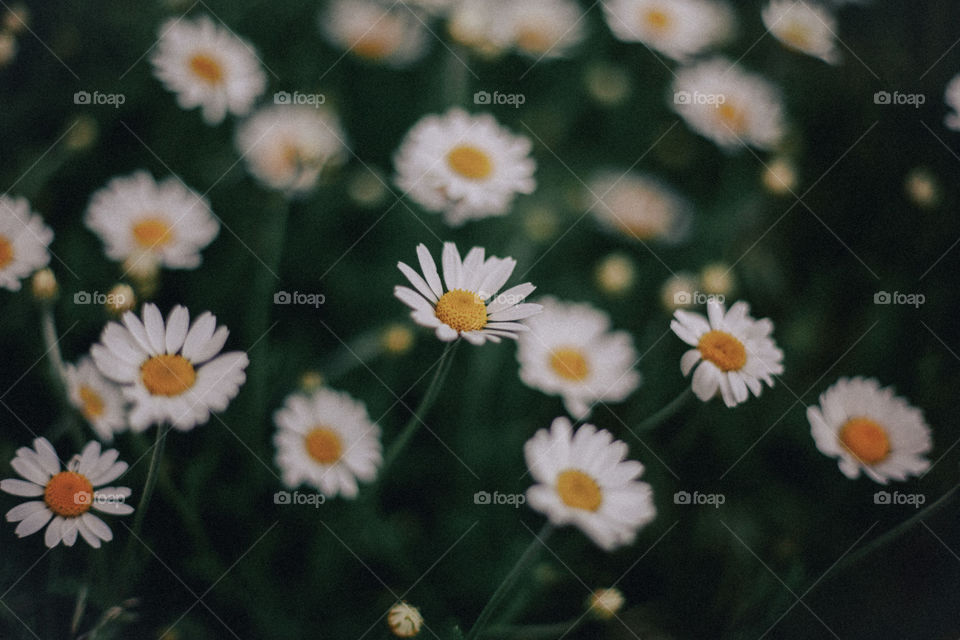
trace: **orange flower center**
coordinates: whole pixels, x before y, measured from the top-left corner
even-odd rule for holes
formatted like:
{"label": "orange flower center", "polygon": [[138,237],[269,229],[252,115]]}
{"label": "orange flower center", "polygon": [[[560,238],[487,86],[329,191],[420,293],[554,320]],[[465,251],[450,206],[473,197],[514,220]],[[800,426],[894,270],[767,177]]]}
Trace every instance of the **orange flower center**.
{"label": "orange flower center", "polygon": [[144,385],[151,394],[171,397],[180,395],[192,387],[196,379],[196,372],[190,361],[180,355],[166,355],[153,356],[141,366],[141,377]]}
{"label": "orange flower center", "polygon": [[461,145],[452,149],[447,156],[448,163],[452,170],[464,177],[471,180],[483,180],[490,176],[493,170],[493,162],[487,153],[476,147],[468,145]]}
{"label": "orange flower center", "polygon": [[337,433],[333,430],[327,427],[321,426],[317,426],[307,433],[304,440],[304,445],[310,457],[318,463],[327,465],[335,463],[340,459],[343,453],[342,441]]}
{"label": "orange flower center", "polygon": [[435,314],[438,319],[458,332],[465,331],[473,331],[481,329],[487,324],[487,312],[486,305],[480,297],[472,292],[461,289],[454,289],[444,294],[439,300],[435,308]]}
{"label": "orange flower center", "polygon": [[710,361],[722,371],[732,371],[741,369],[746,363],[747,357],[746,350],[742,342],[727,332],[713,330],[704,334],[700,339],[697,347],[704,359]]}
{"label": "orange flower center", "polygon": [[670,25],[670,19],[666,12],[657,9],[653,9],[646,12],[644,16],[644,21],[649,27],[655,31],[661,32],[667,29]]}
{"label": "orange flower center", "polygon": [[9,265],[14,259],[15,256],[13,246],[9,239],[6,236],[0,235],[0,269],[2,269]]}
{"label": "orange flower center", "polygon": [[717,106],[717,113],[721,123],[730,129],[735,133],[740,134],[747,130],[747,126],[746,115],[744,111],[729,103],[729,102],[725,102]]}
{"label": "orange flower center", "polygon": [[218,60],[211,56],[203,53],[198,53],[191,57],[189,61],[190,70],[201,80],[212,86],[216,86],[222,84],[224,77],[224,69]]}
{"label": "orange flower center", "polygon": [[81,411],[86,418],[91,420],[102,416],[105,410],[105,404],[102,396],[89,386],[84,385],[80,387],[79,394],[81,401]]}
{"label": "orange flower center", "polygon": [[582,381],[589,375],[589,366],[587,360],[580,349],[565,347],[552,351],[550,355],[550,366],[557,375],[565,379],[573,381]]}
{"label": "orange flower center", "polygon": [[172,239],[172,231],[169,225],[162,219],[155,217],[149,217],[141,220],[134,225],[132,229],[132,233],[136,242],[141,248],[149,250],[155,248],[159,248],[169,243]]}
{"label": "orange flower center", "polygon": [[365,34],[356,40],[351,47],[351,51],[355,54],[363,58],[370,60],[382,60],[391,54],[395,48],[394,43],[382,35],[370,34]]}
{"label": "orange flower center", "polygon": [[862,463],[870,465],[881,462],[889,456],[890,450],[890,443],[886,430],[876,422],[868,418],[860,417],[855,417],[846,422],[839,431],[839,438],[842,445]]}
{"label": "orange flower center", "polygon": [[568,506],[593,512],[599,509],[603,501],[602,492],[598,484],[590,475],[575,469],[568,469],[558,473],[556,489],[562,501]]}
{"label": "orange flower center", "polygon": [[83,475],[69,471],[63,471],[53,476],[48,482],[44,491],[44,501],[47,506],[54,514],[67,518],[77,517],[89,510],[93,499],[93,488],[91,482]]}
{"label": "orange flower center", "polygon": [[520,28],[517,33],[515,40],[516,45],[522,50],[533,53],[543,53],[551,49],[555,43],[553,39],[543,30],[531,25],[527,25]]}

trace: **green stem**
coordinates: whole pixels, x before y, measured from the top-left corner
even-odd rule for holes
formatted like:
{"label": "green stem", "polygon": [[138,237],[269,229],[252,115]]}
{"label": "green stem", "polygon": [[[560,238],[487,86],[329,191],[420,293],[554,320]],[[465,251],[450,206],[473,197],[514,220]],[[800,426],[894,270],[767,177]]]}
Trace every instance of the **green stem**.
{"label": "green stem", "polygon": [[564,637],[573,631],[585,620],[585,615],[580,618],[560,623],[536,625],[503,625],[490,627],[484,634],[484,636],[510,640],[515,638],[519,640],[535,640]]}
{"label": "green stem", "polygon": [[686,404],[693,396],[692,387],[688,387],[669,403],[652,415],[643,421],[636,427],[635,431],[642,432],[655,428],[670,418],[686,405]]}
{"label": "green stem", "polygon": [[52,376],[64,398],[66,398],[66,373],[53,314],[52,305],[48,302],[43,302],[41,308],[41,326],[43,339],[50,365]]}
{"label": "green stem", "polygon": [[165,437],[170,429],[170,425],[162,424],[157,426],[156,437],[153,447],[146,480],[144,486],[142,496],[138,504],[133,527],[127,545],[127,570],[130,571],[133,565],[135,546],[138,542],[144,519],[158,478],[160,463],[165,441]]}

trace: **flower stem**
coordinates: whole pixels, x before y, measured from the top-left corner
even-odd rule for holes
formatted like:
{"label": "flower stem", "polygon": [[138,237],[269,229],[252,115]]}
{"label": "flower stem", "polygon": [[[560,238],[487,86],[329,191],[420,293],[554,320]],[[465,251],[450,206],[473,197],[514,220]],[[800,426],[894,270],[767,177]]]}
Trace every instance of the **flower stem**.
{"label": "flower stem", "polygon": [[59,344],[59,340],[53,313],[53,305],[45,301],[41,306],[41,327],[44,344],[50,364],[51,372],[59,391],[63,393],[66,399],[66,372]]}
{"label": "flower stem", "polygon": [[535,640],[565,637],[577,628],[586,618],[582,616],[577,619],[559,623],[535,625],[503,625],[490,627],[483,635],[489,637],[495,637],[504,640],[510,640],[515,638],[519,640]]}
{"label": "flower stem", "polygon": [[170,428],[168,424],[160,424],[157,428],[155,441],[153,447],[146,480],[144,486],[142,496],[138,504],[134,523],[128,543],[126,556],[129,570],[132,565],[134,546],[139,538],[146,512],[159,476],[159,468],[166,436]]}
{"label": "flower stem", "polygon": [[652,415],[644,420],[634,429],[638,432],[650,430],[658,426],[670,418],[686,405],[693,396],[692,388],[688,387],[669,403]]}

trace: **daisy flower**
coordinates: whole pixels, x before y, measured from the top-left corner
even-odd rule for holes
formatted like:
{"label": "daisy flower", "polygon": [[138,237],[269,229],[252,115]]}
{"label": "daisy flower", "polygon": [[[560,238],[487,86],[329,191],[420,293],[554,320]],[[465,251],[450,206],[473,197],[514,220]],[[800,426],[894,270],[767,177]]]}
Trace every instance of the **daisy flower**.
{"label": "daisy flower", "polygon": [[735,30],[734,15],[728,3],[712,0],[609,0],[602,3],[607,24],[614,36],[625,42],[639,42],[675,60],[683,62],[729,39]]}
{"label": "daisy flower", "polygon": [[954,131],[960,131],[960,73],[951,79],[946,88],[945,93],[945,101],[950,111],[945,117],[944,122],[945,126]]}
{"label": "daisy flower", "polygon": [[491,21],[491,39],[504,48],[512,47],[520,53],[539,60],[565,56],[584,39],[586,26],[580,6],[571,0],[527,0],[523,2],[510,1],[503,3]]}
{"label": "daisy flower", "polygon": [[516,193],[531,194],[536,184],[534,179],[535,161],[530,157],[531,143],[528,138],[514,135],[499,125],[491,114],[473,115],[455,107],[442,116],[432,115],[424,117],[407,134],[395,155],[396,184],[427,210],[444,213],[448,225],[458,226],[469,220],[508,214]]}
{"label": "daisy flower", "polygon": [[398,637],[407,638],[414,637],[419,634],[424,621],[421,613],[417,608],[405,602],[399,602],[390,609],[387,615],[388,626],[392,634]]}
{"label": "daisy flower", "polygon": [[641,241],[660,240],[668,244],[675,244],[685,239],[688,234],[692,217],[690,204],[672,189],[655,178],[631,171],[625,174],[607,170],[594,178],[588,184],[589,209],[604,227]]}
{"label": "daisy flower", "polygon": [[738,65],[723,58],[716,58],[679,70],[673,85],[672,107],[686,122],[690,128],[724,148],[731,149],[745,144],[764,149],[770,149],[779,143],[784,134],[785,124],[781,97],[777,88],[761,76],[745,71]]}
{"label": "daisy flower", "polygon": [[161,25],[156,49],[151,59],[156,77],[171,91],[177,94],[178,105],[185,110],[200,106],[205,123],[215,125],[223,121],[228,112],[240,116],[245,116],[266,88],[267,80],[255,50],[247,41],[239,37],[227,28],[217,25],[209,16],[201,16],[193,20],[183,18],[169,19]]}
{"label": "daisy flower", "polygon": [[570,421],[562,416],[553,421],[550,430],[541,429],[525,444],[524,451],[527,465],[536,483],[526,491],[527,503],[535,510],[544,514],[553,525],[575,524],[602,549],[610,551],[633,542],[639,529],[653,520],[656,514],[650,485],[636,480],[644,471],[643,465],[637,461],[625,460],[628,448],[626,443],[614,439],[610,432],[596,429],[593,424],[584,424],[574,433]]}
{"label": "daisy flower", "polygon": [[685,377],[696,367],[692,381],[692,389],[699,399],[706,402],[720,392],[727,407],[733,407],[747,400],[751,391],[756,397],[761,394],[763,381],[771,387],[775,384],[773,376],[783,373],[783,353],[770,336],[774,324],[767,318],[756,320],[749,315],[749,305],[745,302],[737,302],[726,312],[722,303],[712,299],[707,304],[708,318],[698,313],[676,310],[670,327],[678,337],[692,347],[681,357],[681,371]]}
{"label": "daisy flower", "polygon": [[374,0],[334,0],[321,15],[320,25],[328,41],[334,46],[366,60],[400,68],[408,66],[422,58],[426,52],[430,41],[426,25],[402,3],[393,6]]}
{"label": "daisy flower", "polygon": [[21,280],[29,276],[35,271],[46,266],[50,260],[48,247],[53,238],[53,231],[46,226],[40,216],[32,212],[29,203],[25,198],[0,195],[0,287],[13,291],[19,291],[21,287]]}
{"label": "daisy flower", "polygon": [[32,534],[47,526],[44,538],[47,547],[52,548],[62,542],[66,546],[73,546],[79,534],[91,547],[99,548],[102,542],[110,542],[113,537],[111,529],[90,509],[113,515],[129,515],[134,509],[125,503],[132,493],[128,487],[103,487],[119,477],[129,468],[126,462],[117,462],[118,452],[112,449],[102,453],[99,442],[92,441],[61,470],[60,460],[49,441],[41,437],[34,440],[33,448],[20,447],[10,465],[23,479],[5,479],[0,482],[0,490],[13,495],[40,499],[22,503],[6,513],[7,522],[20,522],[14,532],[21,538]]}
{"label": "daisy flower", "polygon": [[932,448],[930,429],[924,419],[922,411],[910,405],[908,401],[896,395],[892,387],[881,388],[877,380],[856,377],[852,379],[841,378],[819,397],[819,406],[808,407],[807,416],[817,448],[825,455],[838,458],[840,470],[850,479],[858,478],[861,471],[877,483],[887,484],[890,479],[903,481],[910,475],[919,475],[931,466],[925,456]]}
{"label": "daisy flower", "polygon": [[789,48],[811,56],[819,58],[828,63],[835,64],[841,59],[835,43],[837,25],[836,20],[830,11],[820,6],[808,4],[802,0],[771,0],[762,11],[762,19],[765,26],[779,41]]}
{"label": "daisy flower", "polygon": [[455,243],[444,243],[442,258],[444,290],[434,259],[424,244],[418,245],[417,250],[422,276],[402,261],[397,266],[417,291],[404,286],[396,286],[394,290],[396,297],[413,310],[411,316],[416,323],[434,330],[441,341],[452,341],[460,337],[475,345],[481,345],[487,340],[497,343],[502,337],[516,339],[518,333],[527,330],[526,325],[516,322],[541,312],[541,305],[522,302],[536,289],[530,282],[517,285],[500,294],[496,295],[508,280],[516,265],[514,258],[485,257],[485,250],[481,247],[473,247],[462,261]]}
{"label": "daisy flower", "polygon": [[551,395],[560,395],[568,412],[579,421],[589,417],[594,403],[604,401],[621,402],[640,385],[641,376],[634,368],[637,358],[632,338],[627,332],[611,330],[609,315],[588,305],[563,302],[551,297],[538,300],[544,312],[527,320],[528,331],[519,336],[517,358],[520,365],[519,376],[526,385]]}
{"label": "daisy flower", "polygon": [[84,219],[85,225],[100,237],[104,244],[107,257],[115,261],[143,262],[143,266],[161,266],[174,269],[196,269],[202,262],[200,251],[211,243],[220,231],[220,224],[213,214],[207,199],[184,185],[175,176],[158,183],[147,171],[138,171],[128,176],[114,178],[103,188],[93,194]]}
{"label": "daisy flower", "polygon": [[328,164],[339,164],[346,160],[346,136],[335,113],[328,108],[303,105],[278,104],[260,109],[239,127],[236,137],[236,145],[252,175],[267,187],[293,193],[303,193],[312,190],[324,166]]}
{"label": "daisy flower", "polygon": [[245,380],[245,369],[249,362],[246,353],[237,351],[220,354],[230,331],[224,326],[217,327],[216,317],[206,311],[190,325],[189,310],[179,305],[173,308],[165,322],[157,306],[148,303],[143,306],[142,320],[129,310],[122,317],[122,323],[108,322],[101,335],[100,342],[92,347],[91,354],[95,363],[105,377],[121,385],[124,397],[134,404],[128,418],[131,429],[140,433],[152,425],[167,422],[179,430],[188,430],[209,420],[211,412],[224,411]]}
{"label": "daisy flower", "polygon": [[274,414],[274,421],[278,429],[274,437],[277,465],[281,470],[284,484],[293,489],[304,483],[314,486],[325,495],[332,497],[339,494],[346,498],[355,498],[358,493],[358,481],[370,482],[374,480],[383,459],[379,427],[370,420],[365,405],[346,393],[320,387],[308,396],[297,392],[287,397],[283,407]]}
{"label": "daisy flower", "polygon": [[69,401],[83,416],[92,427],[100,439],[110,443],[114,434],[126,429],[126,407],[120,388],[116,385],[103,377],[90,357],[84,357],[75,365],[66,365],[65,369]]}

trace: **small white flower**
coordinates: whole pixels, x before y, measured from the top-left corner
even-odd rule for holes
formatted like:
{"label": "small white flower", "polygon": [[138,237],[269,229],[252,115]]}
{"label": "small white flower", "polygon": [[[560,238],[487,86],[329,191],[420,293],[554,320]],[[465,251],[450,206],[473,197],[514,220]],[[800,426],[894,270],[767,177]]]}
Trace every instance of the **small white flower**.
{"label": "small white flower", "polygon": [[588,305],[563,302],[550,297],[537,300],[543,307],[542,313],[527,320],[528,331],[519,336],[517,354],[520,378],[528,386],[548,394],[561,396],[570,415],[579,420],[589,417],[594,403],[605,401],[619,402],[625,400],[640,384],[641,376],[634,368],[637,358],[632,337],[624,331],[612,331],[607,314]]}
{"label": "small white flower", "polygon": [[603,4],[605,19],[614,36],[626,42],[640,42],[675,60],[683,62],[729,39],[735,30],[734,14],[727,3],[713,0],[606,0]]}
{"label": "small white flower", "polygon": [[707,304],[708,318],[698,313],[676,310],[670,326],[675,334],[693,348],[687,351],[681,359],[681,371],[685,377],[696,367],[692,381],[692,389],[699,399],[705,402],[714,397],[719,391],[727,407],[733,407],[747,400],[751,392],[759,398],[765,381],[771,388],[774,384],[773,376],[783,373],[783,354],[771,337],[773,323],[767,318],[756,320],[749,315],[749,305],[745,302],[737,302],[725,313],[723,304],[711,299]]}
{"label": "small white flower", "polygon": [[530,157],[531,145],[529,138],[514,135],[502,128],[490,114],[472,115],[456,107],[442,116],[432,115],[422,118],[407,134],[395,155],[396,184],[419,204],[431,211],[444,213],[444,219],[450,226],[458,226],[469,220],[508,214],[517,193],[531,194],[537,186],[534,179],[535,161]]}
{"label": "small white flower", "polygon": [[614,587],[609,588],[604,588],[595,590],[588,596],[586,604],[588,612],[592,614],[595,618],[602,620],[609,620],[617,616],[618,612],[622,609],[626,601],[622,592]]}
{"label": "small white flower", "polygon": [[310,395],[295,393],[288,396],[283,407],[274,414],[274,421],[278,429],[273,439],[277,450],[276,461],[281,470],[284,484],[293,489],[304,483],[311,485],[327,496],[341,495],[346,498],[355,498],[358,493],[358,481],[371,482],[376,478],[377,470],[382,463],[382,449],[380,441],[380,428],[370,420],[365,405],[344,393],[320,387]]}
{"label": "small white flower", "polygon": [[99,548],[102,542],[110,542],[113,537],[112,531],[91,509],[113,515],[129,515],[134,509],[125,503],[132,491],[125,487],[103,487],[122,475],[128,468],[127,462],[117,462],[118,452],[112,449],[102,453],[99,442],[91,441],[85,446],[81,454],[75,455],[62,472],[60,461],[51,443],[42,437],[34,440],[33,448],[21,447],[10,464],[23,479],[7,479],[0,481],[0,490],[13,495],[41,499],[22,503],[6,513],[7,522],[19,522],[15,532],[21,538],[32,534],[47,526],[44,538],[47,547],[52,548],[62,542],[66,546],[73,546],[79,534],[91,547]]}
{"label": "small white flower", "polygon": [[835,35],[837,28],[836,20],[831,12],[824,7],[808,4],[802,0],[771,0],[762,10],[762,19],[765,26],[778,40],[788,47],[805,54],[822,59],[827,63],[836,64],[841,60],[836,46]]}
{"label": "small white flower", "polygon": [[891,387],[881,388],[877,380],[856,377],[852,379],[841,378],[819,397],[819,406],[808,407],[807,415],[817,448],[825,455],[838,458],[840,470],[850,479],[858,478],[861,471],[877,483],[886,484],[891,480],[905,481],[909,475],[920,475],[930,467],[930,462],[924,457],[932,448],[931,434],[921,410],[911,406],[907,400],[896,395]]}
{"label": "small white flower", "polygon": [[13,291],[19,291],[21,287],[21,280],[30,276],[33,272],[46,266],[50,260],[48,247],[53,238],[53,231],[45,225],[41,217],[31,211],[29,203],[25,198],[14,198],[0,194],[0,287]]}
{"label": "small white flower", "polygon": [[650,485],[636,480],[645,470],[640,462],[625,459],[628,451],[626,443],[617,440],[606,430],[598,430],[592,424],[584,424],[574,434],[569,419],[560,416],[553,421],[550,430],[540,429],[525,445],[524,450],[527,466],[537,483],[527,490],[526,499],[532,508],[544,514],[553,525],[575,524],[602,549],[610,551],[633,542],[639,530],[654,519],[656,514]]}
{"label": "small white flower", "polygon": [[93,428],[99,438],[105,442],[110,442],[114,434],[126,430],[126,407],[120,388],[102,376],[90,357],[85,356],[75,365],[65,365],[69,400]]}
{"label": "small white flower", "polygon": [[944,122],[946,127],[954,131],[960,131],[960,73],[951,79],[946,88],[945,93],[945,99],[946,105],[950,110],[945,117]]}
{"label": "small white flower", "polygon": [[93,194],[84,219],[85,225],[104,241],[106,257],[119,262],[128,260],[148,265],[178,269],[195,269],[203,262],[200,253],[219,233],[220,225],[211,210],[209,201],[198,193],[186,187],[176,178],[170,177],[159,183],[146,171],[138,171],[128,176],[114,178],[103,188]]}
{"label": "small white flower", "polygon": [[423,619],[422,615],[417,608],[405,602],[399,602],[392,607],[388,613],[387,619],[390,630],[395,636],[405,638],[415,637],[420,631],[423,624]]}
{"label": "small white flower", "polygon": [[179,430],[188,430],[208,421],[211,413],[225,410],[245,380],[245,369],[249,362],[246,353],[237,351],[220,354],[229,334],[225,326],[217,327],[216,317],[206,311],[190,325],[189,311],[181,306],[174,307],[165,323],[157,306],[148,303],[143,306],[142,320],[129,310],[122,317],[123,324],[109,322],[101,334],[100,342],[92,347],[91,354],[102,375],[121,385],[124,396],[133,404],[129,417],[130,428],[139,433],[152,425],[167,422]]}
{"label": "small white flower", "polygon": [[504,49],[512,47],[520,53],[536,59],[548,59],[566,56],[584,39],[587,23],[578,4],[571,0],[527,0],[520,2],[509,0],[502,3],[492,18],[490,39]]}
{"label": "small white flower", "polygon": [[416,323],[434,330],[440,340],[451,341],[461,337],[478,346],[486,341],[499,342],[502,337],[516,339],[518,332],[526,331],[528,327],[516,321],[531,317],[541,311],[541,305],[523,302],[536,288],[529,282],[517,285],[498,295],[515,268],[517,262],[511,258],[486,257],[483,247],[473,247],[462,261],[455,244],[445,242],[442,255],[443,285],[435,262],[425,244],[418,245],[417,250],[422,276],[402,261],[397,266],[417,291],[404,286],[396,286],[394,290],[396,297],[413,310],[411,316]]}
{"label": "small white flower", "polygon": [[367,60],[402,68],[410,65],[423,57],[430,42],[430,35],[423,20],[414,14],[404,3],[390,4],[374,0],[334,0],[321,15],[320,25],[325,35],[333,46]]}
{"label": "small white flower", "polygon": [[245,116],[266,88],[267,80],[254,48],[247,42],[225,27],[217,25],[209,16],[201,16],[193,20],[183,18],[169,19],[161,25],[156,49],[151,58],[155,74],[167,89],[177,94],[178,103],[184,110],[200,106],[207,125],[220,124],[228,113]]}
{"label": "small white flower", "polygon": [[692,217],[690,204],[681,196],[658,179],[631,171],[626,174],[606,170],[591,180],[588,185],[589,209],[605,227],[619,232],[630,238],[646,241],[655,239],[668,244],[675,244],[684,240],[688,234]]}

